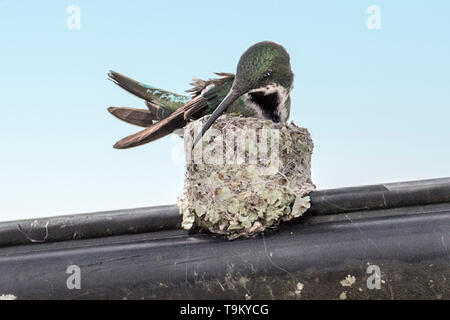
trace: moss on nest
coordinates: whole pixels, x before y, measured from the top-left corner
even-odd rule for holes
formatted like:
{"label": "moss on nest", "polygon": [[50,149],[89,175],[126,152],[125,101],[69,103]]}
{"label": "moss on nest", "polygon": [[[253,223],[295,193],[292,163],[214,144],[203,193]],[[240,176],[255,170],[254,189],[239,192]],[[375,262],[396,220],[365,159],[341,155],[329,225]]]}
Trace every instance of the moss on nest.
{"label": "moss on nest", "polygon": [[195,135],[210,116],[206,116],[191,123],[185,129],[186,168],[184,193],[178,198],[178,205],[183,216],[183,229],[191,229],[194,225],[217,234],[226,235],[230,239],[251,235],[277,225],[282,221],[287,221],[301,216],[310,206],[309,193],[316,188],[311,179],[310,165],[313,148],[313,142],[307,129],[299,127],[294,124],[276,123],[255,118],[230,117],[224,116],[218,119],[192,152],[192,142]]}

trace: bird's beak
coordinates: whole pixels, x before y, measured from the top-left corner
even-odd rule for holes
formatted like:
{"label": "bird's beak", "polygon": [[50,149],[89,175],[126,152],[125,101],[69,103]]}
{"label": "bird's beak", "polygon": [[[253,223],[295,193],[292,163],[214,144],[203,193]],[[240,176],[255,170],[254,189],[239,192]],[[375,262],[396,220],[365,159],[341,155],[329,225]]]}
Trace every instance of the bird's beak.
{"label": "bird's beak", "polygon": [[211,126],[217,119],[217,118],[221,116],[232,103],[239,98],[243,94],[232,88],[228,94],[214,111],[206,123],[203,127],[201,132],[196,138],[194,142],[193,147],[194,148],[199,141],[200,141],[204,134]]}

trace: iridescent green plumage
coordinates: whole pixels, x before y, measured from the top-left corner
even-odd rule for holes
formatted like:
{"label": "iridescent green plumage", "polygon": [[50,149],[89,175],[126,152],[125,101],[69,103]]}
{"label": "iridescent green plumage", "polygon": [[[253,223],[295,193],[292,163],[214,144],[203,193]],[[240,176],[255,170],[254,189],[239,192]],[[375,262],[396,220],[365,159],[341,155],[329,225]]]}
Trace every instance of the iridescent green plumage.
{"label": "iridescent green plumage", "polygon": [[193,88],[188,91],[193,97],[177,94],[138,82],[113,71],[109,73],[110,79],[118,85],[133,94],[145,100],[148,110],[127,108],[111,107],[107,110],[120,119],[133,124],[146,127],[144,130],[121,140],[114,146],[118,148],[129,148],[153,141],[184,127],[190,119],[197,119],[212,113],[212,116],[202,132],[206,131],[215,119],[223,112],[233,115],[240,115],[246,117],[255,117],[272,120],[276,122],[287,121],[290,109],[290,101],[289,94],[292,86],[293,76],[290,66],[289,56],[284,48],[274,42],[260,42],[249,48],[242,56],[239,62],[236,75],[225,73],[217,73],[219,78],[207,80],[197,80],[192,83]]}

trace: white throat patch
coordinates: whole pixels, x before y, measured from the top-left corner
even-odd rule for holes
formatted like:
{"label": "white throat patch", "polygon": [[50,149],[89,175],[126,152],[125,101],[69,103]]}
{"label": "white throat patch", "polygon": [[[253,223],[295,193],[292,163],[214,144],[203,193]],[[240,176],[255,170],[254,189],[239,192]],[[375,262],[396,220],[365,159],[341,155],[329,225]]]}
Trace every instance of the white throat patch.
{"label": "white throat patch", "polygon": [[289,116],[287,108],[284,107],[289,97],[289,91],[283,87],[279,85],[273,83],[263,87],[259,88],[249,91],[245,96],[246,104],[252,108],[257,114],[259,118],[263,119],[265,118],[259,105],[254,102],[253,101],[250,93],[258,92],[262,92],[266,95],[277,93],[279,99],[278,106],[276,107],[274,112],[280,117],[280,122],[287,122],[288,116]]}

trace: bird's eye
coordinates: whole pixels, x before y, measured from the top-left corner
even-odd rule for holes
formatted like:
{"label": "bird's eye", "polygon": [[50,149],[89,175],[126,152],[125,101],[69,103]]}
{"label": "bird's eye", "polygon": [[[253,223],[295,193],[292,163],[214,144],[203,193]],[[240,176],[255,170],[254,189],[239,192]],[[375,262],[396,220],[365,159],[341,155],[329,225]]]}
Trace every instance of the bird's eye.
{"label": "bird's eye", "polygon": [[272,75],[272,71],[270,70],[269,70],[265,72],[264,71],[263,78],[265,80],[269,79]]}

